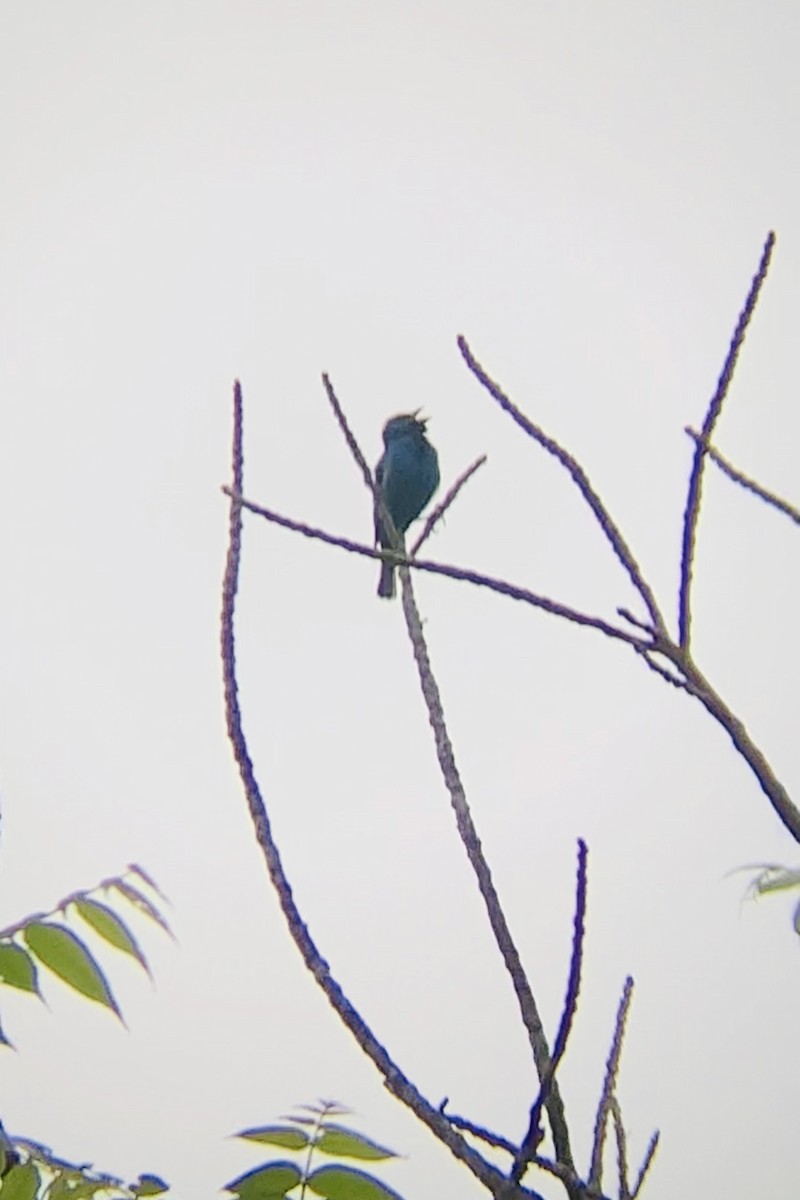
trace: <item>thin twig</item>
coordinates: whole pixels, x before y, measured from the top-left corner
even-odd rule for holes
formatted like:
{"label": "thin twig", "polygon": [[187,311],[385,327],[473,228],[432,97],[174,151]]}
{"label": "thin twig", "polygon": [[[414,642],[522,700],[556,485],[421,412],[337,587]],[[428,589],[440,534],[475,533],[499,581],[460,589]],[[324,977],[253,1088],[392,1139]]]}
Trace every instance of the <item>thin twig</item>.
{"label": "thin twig", "polygon": [[589,1174],[589,1185],[600,1191],[602,1180],[602,1162],[608,1115],[618,1073],[625,1027],[634,985],[632,977],[628,976],[625,982],[616,1018],[613,1039],[606,1065],[606,1071],[603,1088],[597,1110]]}
{"label": "thin twig", "polygon": [[776,235],[771,231],[766,240],[759,265],[731,339],[723,368],[703,422],[701,435],[697,442],[689,480],[684,516],[680,573],[679,608],[679,643],[684,649],[689,649],[691,632],[691,589],[697,527],[701,505],[703,473],[706,450],[731,383],[738,356],[768,270]]}
{"label": "thin twig", "polygon": [[528,1130],[516,1155],[510,1176],[512,1182],[519,1183],[543,1136],[543,1131],[540,1127],[541,1112],[555,1081],[556,1071],[565,1052],[577,1005],[582,969],[587,887],[587,847],[583,839],[578,840],[578,861],[573,940],[569,974],[564,1005],[549,1064],[540,1085],[539,1093],[531,1109]]}
{"label": "thin twig", "polygon": [[619,1194],[619,1200],[630,1200],[630,1194],[628,1180],[627,1138],[622,1118],[620,1106],[616,1096],[611,1096],[609,1104],[610,1112],[613,1120],[617,1153]]}
{"label": "thin twig", "polygon": [[[401,562],[399,566],[404,613],[430,723],[434,733],[437,756],[456,820],[457,828],[475,874],[495,939],[512,983],[529,1040],[538,1075],[541,1081],[547,1069],[550,1055],[546,1037],[534,997],[500,903],[471,814],[448,732],[439,689],[432,671],[419,613],[416,606],[409,567]],[[553,1089],[548,1107],[557,1157],[567,1165],[572,1166],[568,1132],[561,1099],[557,1089]],[[336,417],[359,465],[365,461],[349,428],[341,406],[328,379],[324,377],[325,388]]]}
{"label": "thin twig", "polygon": [[636,1200],[653,1160],[658,1146],[660,1137],[659,1131],[655,1131],[651,1138],[637,1177],[637,1180],[631,1192],[631,1200]]}
{"label": "thin twig", "polygon": [[524,415],[476,360],[465,338],[460,335],[457,340],[459,349],[469,369],[505,412],[511,416],[515,423],[556,459],[568,472],[588,504],[613,550],[645,604],[654,628],[665,632],[666,627],[656,599],[624,537],[580,464],[558,443]]}
{"label": "thin twig", "polygon": [[[244,787],[256,837],[291,934],[307,968],[340,1018],[383,1077],[386,1088],[410,1108],[493,1195],[506,1185],[506,1178],[480,1155],[421,1094],[400,1069],[347,998],[320,953],[301,917],[284,871],[243,731],[236,673],[234,618],[241,549],[241,500],[243,456],[242,451],[242,395],[237,381],[234,392],[233,481],[231,492],[229,542],[224,580],[221,622],[221,647],[227,728]],[[519,1196],[533,1194],[520,1189]]]}
{"label": "thin twig", "polygon": [[440,1105],[438,1111],[443,1114],[454,1127],[475,1137],[496,1149],[502,1150],[511,1155],[516,1153],[517,1147],[513,1142],[463,1117],[446,1112],[447,1098]]}
{"label": "thin twig", "polygon": [[477,459],[457,478],[440,503],[436,505],[426,520],[422,531],[409,552],[409,557],[413,558],[430,535],[433,529],[443,517],[465,484],[478,469],[486,463],[487,455],[482,455]]}
{"label": "thin twig", "polygon": [[[710,445],[706,444],[705,451],[725,475],[734,482],[755,495],[769,505],[788,516],[795,524],[800,524],[800,509],[779,497],[733,466],[720,452]],[[699,447],[704,445],[702,436],[690,427],[686,426],[685,431],[695,442]]]}
{"label": "thin twig", "polygon": [[650,648],[646,648],[639,652],[649,668],[671,685],[677,689],[685,691],[691,696],[695,696],[695,692],[684,679],[672,673],[665,668],[651,656],[656,652]]}
{"label": "thin twig", "polygon": [[329,402],[351,452],[364,478],[365,484],[377,499],[379,492],[372,473],[351,429],[339,402],[327,373],[323,373],[322,380]]}
{"label": "thin twig", "polygon": [[658,633],[650,623],[643,621],[636,617],[625,607],[618,607],[616,611],[618,615],[638,629],[647,633],[652,639]]}

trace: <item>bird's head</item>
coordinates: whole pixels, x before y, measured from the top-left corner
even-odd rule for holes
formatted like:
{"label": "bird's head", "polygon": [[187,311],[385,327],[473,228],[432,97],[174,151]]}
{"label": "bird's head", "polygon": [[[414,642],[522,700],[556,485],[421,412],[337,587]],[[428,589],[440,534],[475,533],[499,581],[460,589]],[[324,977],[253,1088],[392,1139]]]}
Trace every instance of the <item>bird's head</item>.
{"label": "bird's head", "polygon": [[384,427],[383,434],[384,445],[388,446],[390,442],[398,438],[410,436],[424,436],[426,430],[427,418],[419,418],[420,408],[411,413],[397,415],[389,419]]}

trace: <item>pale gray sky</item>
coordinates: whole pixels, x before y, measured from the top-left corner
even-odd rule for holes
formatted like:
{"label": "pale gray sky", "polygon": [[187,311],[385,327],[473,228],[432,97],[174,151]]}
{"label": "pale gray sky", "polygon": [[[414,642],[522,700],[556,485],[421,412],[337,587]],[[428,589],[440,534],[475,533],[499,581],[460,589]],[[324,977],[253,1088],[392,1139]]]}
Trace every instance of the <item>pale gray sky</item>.
{"label": "pale gray sky", "polygon": [[[130,1028],[47,980],[50,1009],[4,992],[0,1012],[19,1053],[3,1052],[6,1127],[124,1176],[156,1170],[184,1197],[209,1195],[259,1156],[225,1135],[326,1095],[357,1108],[364,1130],[409,1156],[384,1177],[410,1200],[482,1195],[472,1178],[393,1102],[300,965],[258,857],[224,731],[216,630],[225,539],[232,378],[244,383],[247,495],[335,532],[368,540],[371,505],[327,408],[318,376],[327,369],[372,462],[387,415],[424,404],[447,481],[481,451],[490,457],[428,548],[432,557],[496,573],[606,617],[635,597],[567,478],[490,403],[457,356],[458,332],[521,407],[580,456],[673,615],[681,516],[691,448],[682,427],[701,420],[768,228],[779,233],[774,263],[719,430],[719,446],[767,484],[797,500],[796,315],[800,301],[799,18],[795,3],[478,2],[42,3],[0,9],[0,341],[3,612],[0,767],[3,925],[139,860],[170,894],[179,947],[138,924],[157,982],[103,954]],[[646,1196],[789,1196],[800,1173],[796,1127],[799,955],[787,898],[741,908],[742,880],[722,876],[748,860],[796,861],[798,854],[727,739],[694,703],[651,677],[626,649],[465,585],[424,576],[417,593],[472,810],[550,1030],[557,1024],[568,958],[576,837],[590,843],[588,942],[579,1017],[561,1077],[577,1152],[584,1165],[612,1022],[625,973],[638,981],[619,1089],[636,1159],[656,1125],[664,1137]],[[399,1062],[430,1098],[514,1138],[522,1132],[533,1090],[526,1045],[439,777],[399,607],[377,601],[375,565],[247,520],[238,639],[246,729],[298,902],[334,971]],[[794,678],[799,538],[793,527],[710,471],[698,548],[695,637],[699,663],[744,719],[791,791],[800,771]]]}

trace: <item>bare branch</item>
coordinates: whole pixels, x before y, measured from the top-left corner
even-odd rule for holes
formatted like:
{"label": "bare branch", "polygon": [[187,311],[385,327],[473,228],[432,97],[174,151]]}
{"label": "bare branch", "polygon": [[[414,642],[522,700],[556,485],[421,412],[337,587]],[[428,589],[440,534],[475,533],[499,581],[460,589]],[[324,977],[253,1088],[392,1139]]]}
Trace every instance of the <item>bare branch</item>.
{"label": "bare branch", "polygon": [[620,1106],[616,1096],[611,1096],[609,1106],[614,1126],[617,1152],[618,1170],[619,1200],[630,1200],[630,1194],[628,1181],[627,1138],[622,1119]]}
{"label": "bare branch", "polygon": [[800,811],[792,801],[787,791],[777,778],[764,754],[752,740],[743,723],[725,703],[689,656],[680,664],[685,676],[688,689],[703,705],[712,716],[727,732],[736,749],[749,765],[779,819],[795,840],[800,843]]}
{"label": "bare branch", "polygon": [[638,1174],[636,1183],[631,1193],[631,1200],[636,1200],[653,1160],[658,1146],[660,1136],[659,1131],[655,1131],[651,1138],[643,1161]]}
{"label": "bare branch", "polygon": [[550,1174],[556,1178],[563,1184],[570,1194],[579,1197],[579,1200],[608,1200],[604,1193],[593,1188],[589,1184],[582,1180],[573,1172],[558,1163],[537,1155],[532,1160],[532,1165]]}
{"label": "bare branch", "polygon": [[[437,757],[456,820],[458,832],[475,875],[495,940],[512,983],[523,1023],[526,1029],[539,1081],[544,1079],[550,1063],[550,1051],[536,1001],[507,922],[472,818],[447,727],[440,694],[432,669],[413,592],[412,578],[408,567],[401,565],[399,569],[402,588],[403,610],[419,676],[421,689],[434,735]],[[550,1090],[547,1106],[557,1159],[574,1170],[567,1125],[559,1089],[554,1085]]]}
{"label": "bare branch", "polygon": [[487,1129],[458,1115],[446,1113],[447,1097],[440,1104],[438,1111],[443,1114],[454,1127],[470,1134],[496,1149],[502,1150],[513,1156],[518,1149],[515,1144],[502,1136],[495,1134]]}
{"label": "bare branch", "polygon": [[679,643],[684,649],[689,649],[691,629],[691,588],[697,526],[701,504],[703,472],[706,450],[731,383],[738,356],[768,270],[776,236],[771,231],[766,240],[758,268],[729,345],[728,353],[704,419],[701,435],[697,442],[689,481],[684,517],[680,574],[679,609]]}
{"label": "bare branch", "polygon": [[541,1031],[541,1024],[525,973],[505,919],[471,814],[447,727],[440,693],[431,666],[420,617],[415,603],[408,567],[400,566],[403,589],[403,608],[420,680],[421,689],[434,735],[438,760],[455,815],[458,831],[477,879],[495,937],[516,992],[523,1018],[528,1029],[535,1059],[540,1048],[543,1053],[543,1071],[550,1056]]}
{"label": "bare branch", "polygon": [[644,602],[654,627],[665,632],[666,627],[654,594],[644,577],[638,564],[620,530],[611,517],[603,501],[593,487],[584,470],[575,458],[521,412],[495,381],[491,379],[474,357],[465,338],[460,335],[457,340],[459,349],[468,367],[505,412],[509,414],[518,426],[554,457],[568,472],[588,504],[617,557]]}
{"label": "bare branch", "polygon": [[[288,518],[246,499],[230,488],[223,487],[223,492],[236,502],[238,506],[283,527],[364,557],[381,560],[389,558],[398,564],[483,587],[514,600],[518,600],[579,626],[594,629],[612,639],[630,645],[644,660],[650,669],[671,685],[696,697],[728,733],[735,747],[748,764],[779,818],[796,841],[800,842],[800,813],[760,750],[751,739],[742,723],[714,690],[685,651],[666,634],[655,633],[650,639],[640,638],[607,622],[510,583],[466,569],[426,560],[409,560],[385,550],[379,550]],[[674,675],[654,659],[653,654],[663,654],[681,674]],[[649,628],[625,610],[620,615],[647,633]]]}
{"label": "bare branch", "polygon": [[587,848],[583,839],[578,840],[578,865],[576,887],[576,904],[571,962],[563,1011],[549,1064],[541,1081],[539,1093],[531,1109],[528,1130],[515,1158],[510,1177],[515,1184],[521,1180],[528,1164],[532,1159],[544,1135],[540,1125],[542,1108],[547,1102],[549,1093],[554,1084],[556,1071],[564,1054],[576,1010],[581,978],[587,890]]}
{"label": "bare branch", "polygon": [[651,639],[658,636],[658,631],[648,622],[643,621],[636,617],[625,607],[618,607],[616,611],[618,615],[636,628],[648,634]]}
{"label": "bare branch", "polygon": [[519,600],[583,627],[593,628],[611,638],[622,641],[639,651],[652,648],[651,644],[609,623],[510,583],[466,569],[439,563],[429,560],[409,559],[389,551],[382,551],[350,539],[330,534],[319,528],[294,520],[246,499],[227,486],[222,486],[222,492],[237,502],[240,507],[282,527],[358,555],[378,560],[388,559],[401,566],[471,583],[476,586],[485,587],[509,598]]}
{"label": "bare branch", "polygon": [[[223,588],[221,623],[221,643],[227,728],[241,776],[256,837],[291,934],[306,966],[343,1022],[383,1077],[386,1088],[410,1108],[494,1196],[507,1186],[506,1178],[479,1154],[422,1095],[400,1069],[347,998],[320,953],[301,917],[284,871],[243,731],[236,673],[234,618],[241,548],[242,438],[242,396],[238,381],[234,390],[233,478],[231,492],[229,541]],[[519,1196],[533,1195],[520,1188]]]}
{"label": "bare branch", "polygon": [[487,459],[486,455],[482,455],[471,464],[456,480],[439,504],[437,504],[425,522],[422,532],[413,545],[409,553],[409,557],[413,558],[430,535],[434,527],[443,517],[465,484],[478,469],[486,463]]}
{"label": "bare branch", "polygon": [[695,696],[696,694],[686,681],[686,680],[674,674],[653,658],[654,651],[650,648],[646,648],[640,651],[641,656],[651,670],[675,688],[685,691],[690,695]]}
{"label": "bare branch", "polygon": [[[476,876],[495,938],[514,988],[540,1080],[549,1065],[549,1048],[531,988],[509,929],[472,819],[447,729],[440,695],[430,664],[408,566],[398,561],[401,582],[404,614],[418,669],[422,691],[434,733],[438,759],[456,818],[457,828]],[[341,429],[377,503],[384,509],[381,497],[328,377],[324,374],[323,381],[327,395]],[[559,1091],[552,1087],[548,1107],[558,1158],[568,1166],[572,1166],[568,1132]],[[452,501],[465,480],[478,468],[474,465],[446,499],[445,506]]]}
{"label": "bare branch", "polygon": [[349,425],[334,390],[327,373],[323,373],[322,380],[329,402],[339,425],[355,460],[361,471],[366,485],[376,499],[379,494],[372,473]]}
{"label": "bare branch", "polygon": [[602,1179],[602,1162],[608,1115],[617,1078],[626,1022],[633,991],[633,978],[628,976],[625,983],[616,1018],[613,1039],[606,1066],[606,1073],[603,1088],[597,1110],[589,1176],[589,1185],[600,1191]]}
{"label": "bare branch", "polygon": [[[705,444],[705,451],[727,477],[762,500],[769,505],[788,516],[795,524],[800,524],[800,509],[771,492],[737,469],[712,446]],[[686,427],[685,431],[695,442],[699,447],[704,445],[701,435],[690,427]]]}
{"label": "bare branch", "polygon": [[[530,1160],[530,1164],[550,1174],[576,1193],[583,1200],[606,1200],[602,1193],[591,1188],[576,1175],[574,1171],[560,1163],[541,1156],[536,1155]],[[501,1150],[511,1155],[516,1155],[518,1148],[513,1142],[460,1116],[446,1113],[447,1098],[439,1105],[439,1111],[446,1115],[455,1128],[468,1133],[496,1149]]]}
{"label": "bare branch", "polygon": [[[550,1174],[564,1184],[566,1188],[582,1200],[608,1200],[603,1193],[591,1187],[577,1176],[574,1171],[560,1163],[541,1156],[536,1155],[531,1159],[530,1164]],[[516,1154],[518,1148],[514,1143],[460,1116],[445,1113],[448,1101],[446,1097],[440,1105],[439,1111],[445,1114],[455,1127],[470,1134],[496,1148],[512,1155]]]}

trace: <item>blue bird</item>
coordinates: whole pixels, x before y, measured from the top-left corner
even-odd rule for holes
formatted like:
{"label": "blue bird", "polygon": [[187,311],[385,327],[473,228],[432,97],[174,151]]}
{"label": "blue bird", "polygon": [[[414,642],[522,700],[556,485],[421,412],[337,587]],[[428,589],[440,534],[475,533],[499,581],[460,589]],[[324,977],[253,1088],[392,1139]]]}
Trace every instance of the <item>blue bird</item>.
{"label": "blue bird", "polygon": [[[420,514],[436,490],[440,479],[437,453],[426,437],[426,420],[417,418],[417,409],[414,413],[395,416],[386,423],[383,432],[384,452],[376,467],[375,480],[386,508],[401,538],[410,525]],[[395,566],[385,561],[381,567],[378,595],[387,598],[395,596]],[[385,550],[394,548],[382,521],[379,509],[376,504],[375,515],[375,539]]]}

